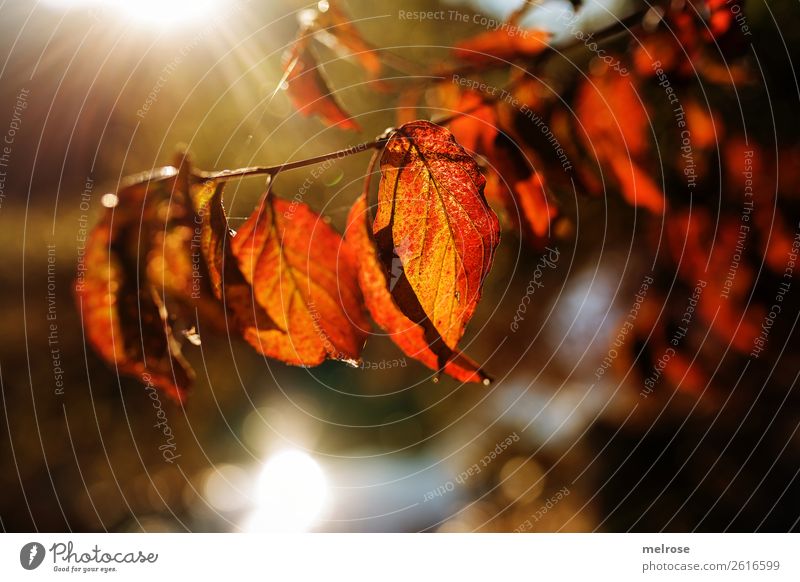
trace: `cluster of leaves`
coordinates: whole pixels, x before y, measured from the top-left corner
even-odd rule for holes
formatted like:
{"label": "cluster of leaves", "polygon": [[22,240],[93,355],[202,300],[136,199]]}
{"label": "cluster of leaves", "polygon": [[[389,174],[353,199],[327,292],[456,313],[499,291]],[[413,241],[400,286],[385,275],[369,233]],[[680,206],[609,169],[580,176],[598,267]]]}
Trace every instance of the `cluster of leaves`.
{"label": "cluster of leaves", "polygon": [[[733,218],[713,232],[710,209],[688,212],[687,169],[673,108],[663,89],[670,86],[683,110],[700,186],[715,157],[740,158],[743,140],[731,127],[722,146],[723,122],[706,106],[701,80],[716,86],[746,85],[751,79],[735,17],[742,3],[708,0],[647,7],[595,37],[608,43],[604,58],[583,55],[588,73],[561,66],[564,51],[585,49],[580,41],[554,51],[548,32],[533,30],[522,36],[511,25],[466,39],[453,48],[454,67],[437,70],[441,82],[426,90],[412,80],[399,91],[397,127],[370,145],[376,148],[361,196],[354,202],[343,237],[303,202],[282,200],[271,186],[237,234],[229,228],[222,201],[224,182],[237,172],[208,173],[193,169],[185,158],[150,175],[133,178],[97,226],[89,243],[90,277],[78,293],[88,337],[103,358],[128,375],[148,372],[154,383],[181,400],[192,377],[172,328],[197,309],[213,315],[221,330],[232,326],[260,353],[293,365],[314,366],[328,358],[356,363],[370,329],[367,313],[408,356],[462,381],[488,383],[488,376],[457,347],[478,302],[499,241],[498,211],[506,228],[522,231],[535,248],[553,235],[555,225],[569,224],[557,201],[575,194],[603,197],[610,184],[627,202],[669,222],[664,268],[675,269],[688,287],[694,285],[706,260],[724,270],[735,240]],[[286,91],[299,112],[341,129],[359,131],[359,125],[335,97],[316,58],[319,43],[357,60],[377,90],[385,90],[383,53],[365,40],[338,4],[328,1],[302,13],[299,34],[284,58]],[[744,305],[747,287],[754,275],[744,269],[724,307],[707,292],[697,312],[721,339],[742,350],[751,344],[761,307]],[[789,238],[785,226],[778,236],[760,241],[767,264],[778,270]],[[667,118],[666,140],[674,140],[673,156],[661,157],[652,130],[653,118]],[[502,91],[481,92],[481,75],[502,67],[509,77]],[[437,124],[416,119],[422,107],[454,112]],[[638,333],[645,338],[660,326],[658,313],[640,319]],[[725,185],[729,198],[741,197],[742,183],[734,175]],[[675,357],[668,373],[686,377],[689,364]],[[378,163],[380,172],[376,204],[370,204],[372,173]],[[534,3],[526,3],[508,19],[515,27]],[[190,258],[195,237],[202,250],[199,266]],[[622,75],[608,63],[624,63],[631,75]],[[476,83],[452,83],[455,73]],[[634,31],[621,40],[614,33]]]}
{"label": "cluster of leaves", "polygon": [[[510,230],[521,230],[535,247],[552,236],[569,219],[562,216],[559,201],[578,194],[599,197],[614,189],[629,203],[663,219],[666,229],[654,229],[653,249],[663,249],[657,263],[667,282],[675,272],[688,294],[699,279],[709,279],[709,289],[699,300],[698,317],[720,341],[743,354],[753,347],[766,308],[751,295],[760,262],[776,276],[780,275],[793,239],[785,214],[772,212],[781,199],[790,199],[791,179],[778,184],[769,169],[779,162],[771,152],[746,138],[746,128],[722,122],[723,94],[717,92],[714,108],[709,104],[708,91],[755,86],[744,29],[736,22],[743,9],[743,1],[687,0],[646,6],[608,32],[626,31],[621,40],[610,38],[601,57],[590,52],[584,73],[559,65],[545,31],[532,30],[523,35],[514,28],[533,3],[526,3],[509,18],[508,26],[457,43],[452,56],[468,65],[437,71],[441,82],[432,90],[412,86],[401,93],[398,124],[416,118],[424,95],[426,108],[454,112],[444,121],[461,144],[479,160],[487,177],[486,196]],[[684,305],[670,307],[663,291],[650,294],[631,341],[629,358],[617,361],[626,368],[635,360],[643,371],[650,369],[669,343],[674,329],[666,322],[680,318]],[[742,194],[746,186],[763,195],[754,214],[752,242],[732,284],[725,279],[741,241]],[[693,391],[707,384],[710,375],[692,355],[677,353],[666,366],[665,375],[675,383]],[[508,69],[508,84],[485,92],[482,74],[499,64]],[[756,161],[747,185],[741,171],[747,149]],[[797,151],[784,148],[778,154],[789,168]],[[722,177],[714,170],[720,159],[728,169]],[[712,199],[721,193],[724,203],[719,209]],[[686,341],[686,349],[693,350],[702,341]],[[473,82],[453,83],[455,73]],[[659,238],[661,231],[667,233],[666,247]],[[336,124],[336,118],[322,116],[327,123]]]}
{"label": "cluster of leaves", "polygon": [[[422,121],[401,126],[381,140],[380,180],[375,220],[370,221],[367,189],[353,207],[344,239],[305,203],[278,198],[271,186],[238,232],[230,230],[222,199],[227,172],[213,173],[194,170],[185,157],[148,175],[131,178],[91,234],[86,255],[93,268],[76,289],[88,339],[106,361],[114,365],[119,373],[136,375],[182,401],[193,377],[172,327],[177,320],[191,321],[195,310],[202,310],[219,330],[233,327],[256,351],[292,365],[315,366],[329,358],[357,365],[370,327],[366,310],[407,355],[463,381],[488,382],[488,376],[456,347],[478,302],[499,240],[499,225],[483,194],[485,181],[472,157],[458,145],[447,129]],[[195,329],[185,333],[189,340],[199,341]]]}

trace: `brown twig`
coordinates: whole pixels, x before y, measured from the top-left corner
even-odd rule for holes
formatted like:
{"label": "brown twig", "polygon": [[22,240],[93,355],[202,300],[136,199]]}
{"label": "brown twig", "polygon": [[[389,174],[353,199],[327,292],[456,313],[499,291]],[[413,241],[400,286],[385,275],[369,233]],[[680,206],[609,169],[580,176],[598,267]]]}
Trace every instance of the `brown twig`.
{"label": "brown twig", "polygon": [[198,177],[209,180],[226,181],[232,179],[237,179],[251,176],[264,175],[274,176],[283,171],[305,167],[333,159],[339,159],[362,152],[381,148],[388,139],[388,135],[383,135],[375,140],[363,143],[333,152],[301,160],[270,166],[254,166],[231,170],[213,171],[202,171],[197,173]]}

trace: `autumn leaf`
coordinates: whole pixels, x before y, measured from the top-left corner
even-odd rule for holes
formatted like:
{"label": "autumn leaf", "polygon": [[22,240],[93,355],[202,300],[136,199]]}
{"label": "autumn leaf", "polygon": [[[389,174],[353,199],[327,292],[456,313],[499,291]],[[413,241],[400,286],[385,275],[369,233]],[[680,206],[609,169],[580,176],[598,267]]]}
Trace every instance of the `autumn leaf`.
{"label": "autumn leaf", "polygon": [[381,178],[378,191],[378,203],[373,228],[379,259],[386,274],[392,296],[399,309],[410,319],[418,324],[429,323],[447,347],[455,349],[477,305],[499,241],[499,226],[497,218],[484,197],[485,180],[473,158],[456,142],[448,130],[425,121],[417,121],[400,126],[389,138],[380,160]]}
{"label": "autumn leaf", "polygon": [[493,104],[487,103],[483,95],[473,90],[458,91],[452,83],[440,88],[440,95],[441,107],[450,110],[461,113],[449,122],[448,127],[454,137],[461,146],[472,154],[477,153],[485,156],[491,149],[498,132],[497,120]]}
{"label": "autumn leaf", "polygon": [[616,178],[623,196],[629,204],[646,208],[654,213],[659,214],[664,211],[665,203],[663,192],[647,172],[631,159],[626,159],[623,154],[606,154],[606,162]]}
{"label": "autumn leaf", "polygon": [[730,217],[713,220],[707,209],[695,208],[672,213],[667,216],[666,239],[668,255],[672,261],[674,269],[687,287],[692,288],[700,281],[704,281],[704,291],[697,301],[696,309],[698,316],[724,344],[743,353],[749,352],[760,331],[760,325],[765,314],[763,306],[751,300],[750,294],[755,277],[754,267],[744,262],[738,266],[735,278],[726,281],[731,259],[740,243],[739,219]]}
{"label": "autumn leaf", "polygon": [[522,29],[515,27],[502,27],[495,30],[482,33],[458,43],[454,49],[454,53],[456,57],[469,62],[480,63],[496,60],[510,60],[533,57],[545,50],[551,37],[550,33],[542,30]]}
{"label": "autumn leaf", "polygon": [[154,287],[163,298],[170,311],[188,315],[192,326],[201,324],[204,329],[213,332],[224,330],[224,312],[211,289],[208,273],[199,246],[199,218],[195,213],[191,200],[196,190],[203,187],[197,176],[191,176],[188,170],[180,188],[173,188],[169,194],[158,200],[152,198],[153,210],[147,217],[147,224],[142,226],[141,246],[147,282]]}
{"label": "autumn leaf", "polygon": [[490,379],[477,364],[459,351],[451,349],[441,341],[440,337],[427,320],[417,323],[408,318],[399,308],[392,297],[383,267],[379,260],[376,247],[369,230],[366,195],[362,195],[356,200],[349,214],[346,239],[358,261],[358,272],[359,282],[366,306],[375,322],[388,333],[389,337],[406,355],[419,361],[432,370],[441,371],[460,381],[489,383]]}
{"label": "autumn leaf", "polygon": [[586,127],[586,131],[593,144],[601,146],[605,151],[614,147],[623,147],[622,155],[642,156],[649,151],[650,142],[647,133],[649,121],[648,116],[635,82],[629,78],[609,73],[599,73],[583,83],[577,96],[577,114]]}
{"label": "autumn leaf", "polygon": [[750,43],[745,39],[750,33],[746,26],[731,26],[736,20],[736,15],[742,13],[742,3],[738,0],[706,0],[700,10],[690,2],[677,2],[671,4],[662,20],[662,27],[649,34],[641,35],[633,52],[633,64],[641,77],[653,76],[655,67],[688,79],[700,76],[713,83],[725,85],[742,85],[755,83],[756,79],[752,69],[739,61],[749,52]]}
{"label": "autumn leaf", "polygon": [[350,17],[340,5],[333,0],[327,0],[323,3],[319,3],[316,15],[315,24],[319,32],[324,32],[323,41],[330,45],[339,52],[346,51],[353,56],[367,73],[371,79],[377,79],[382,71],[382,64],[374,46],[365,40],[358,29],[352,22]]}
{"label": "autumn leaf", "polygon": [[514,189],[516,193],[515,199],[520,205],[520,211],[526,225],[535,236],[542,238],[549,237],[551,223],[558,214],[558,210],[556,204],[548,199],[542,175],[533,171],[527,179],[514,183]]}
{"label": "autumn leaf", "polygon": [[497,114],[494,106],[485,102],[480,95],[472,91],[463,91],[455,105],[456,110],[465,113],[449,123],[448,127],[458,142],[468,151],[477,153],[488,158],[486,197],[494,204],[499,204],[503,211],[506,228],[520,229],[529,242],[535,246],[549,237],[551,224],[559,214],[558,205],[546,190],[542,174],[531,167],[531,161],[521,153],[521,147],[516,144],[504,133],[500,132]]}
{"label": "autumn leaf", "polygon": [[650,119],[637,91],[637,87],[631,79],[617,75],[594,75],[580,87],[575,110],[584,130],[583,138],[588,151],[596,156],[601,165],[608,168],[616,179],[623,197],[632,205],[645,208],[656,214],[664,212],[666,203],[663,192],[645,168],[647,157],[651,151],[649,136]]}
{"label": "autumn leaf", "polygon": [[419,84],[414,84],[400,92],[398,97],[395,109],[395,113],[397,125],[401,125],[407,123],[417,120],[420,116],[418,111],[420,107],[420,102],[426,89],[425,85]]}
{"label": "autumn leaf", "polygon": [[643,35],[639,43],[633,49],[631,60],[635,72],[640,78],[655,77],[659,69],[669,73],[677,73],[681,75],[692,74],[694,69],[692,64],[685,54],[686,49],[671,31],[663,30],[658,30],[648,35]]}
{"label": "autumn leaf", "polygon": [[145,177],[138,177],[118,192],[116,206],[108,209],[88,238],[86,249],[86,263],[91,266],[84,278],[76,279],[75,290],[86,338],[103,360],[122,374],[134,376],[161,389],[178,401],[182,401],[195,375],[182,355],[180,344],[173,334],[171,319],[159,290],[146,272],[154,234],[164,228],[163,208],[171,199],[187,196],[188,176],[173,167],[165,167]]}
{"label": "autumn leaf", "polygon": [[[619,351],[619,357],[610,365],[620,379],[634,374],[639,376],[637,385],[644,385],[644,389],[652,391],[660,380],[660,375],[653,374],[655,369],[662,370],[663,382],[671,384],[688,393],[699,393],[708,387],[710,376],[703,366],[702,359],[694,352],[686,353],[687,346],[674,346],[674,327],[667,324],[669,317],[664,318],[664,311],[673,307],[666,298],[656,295],[657,291],[652,291],[642,299],[637,319],[632,323],[627,319],[620,323],[618,330],[625,329],[628,338]],[[680,318],[681,314],[675,314],[674,318]],[[668,352],[670,357],[664,357]]]}
{"label": "autumn leaf", "polygon": [[691,133],[693,145],[700,149],[713,149],[724,140],[724,127],[720,120],[713,113],[708,106],[703,106],[698,99],[688,99],[685,107],[687,127]]}
{"label": "autumn leaf", "polygon": [[236,257],[232,254],[229,242],[234,233],[229,228],[222,201],[224,185],[209,181],[194,193],[194,202],[198,215],[202,217],[201,236],[201,247],[214,294],[221,301],[231,317],[231,322],[246,341],[258,351],[270,356],[292,351],[291,339],[255,301],[253,290],[239,269]]}
{"label": "autumn leaf", "polygon": [[542,174],[534,170],[532,163],[523,152],[527,150],[516,144],[505,134],[498,134],[490,150],[488,157],[494,170],[498,175],[498,180],[493,182],[492,195],[504,208],[513,225],[520,228],[529,241],[536,245],[541,241],[549,237],[552,222],[559,214],[558,204],[548,195]]}
{"label": "autumn leaf", "polygon": [[360,126],[344,109],[332,93],[319,65],[310,48],[310,42],[311,36],[305,35],[297,39],[292,47],[286,54],[284,60],[284,68],[286,76],[287,92],[295,108],[304,116],[320,116],[326,124],[348,130],[361,131]]}
{"label": "autumn leaf", "polygon": [[491,180],[489,194],[493,203],[500,203],[514,228],[519,230],[534,248],[540,249],[555,232],[555,226],[567,227],[569,218],[562,215],[560,200],[577,194],[590,195],[597,192],[598,184],[588,164],[576,163],[585,156],[575,145],[573,130],[574,119],[553,89],[541,80],[521,73],[512,78],[510,93],[515,101],[505,99],[497,103],[495,109],[498,132],[486,155],[490,165],[499,175],[497,180]]}
{"label": "autumn leaf", "polygon": [[318,365],[327,357],[355,364],[358,360],[368,326],[357,281],[356,262],[338,234],[305,204],[282,200],[269,193],[265,194],[258,207],[235,235],[229,230],[222,203],[222,189],[211,186],[195,198],[203,217],[203,251],[209,266],[215,291],[231,313],[238,329],[246,340],[261,353],[289,364],[309,366]]}
{"label": "autumn leaf", "polygon": [[[232,242],[232,250],[246,279],[253,287],[257,301],[273,319],[292,339],[302,364],[311,365],[321,362],[325,357],[357,363],[366,335],[368,324],[363,314],[361,294],[358,287],[355,262],[340,235],[306,205],[299,202],[289,202],[267,193],[258,208],[243,225]],[[291,361],[291,356],[286,356],[283,361]]]}

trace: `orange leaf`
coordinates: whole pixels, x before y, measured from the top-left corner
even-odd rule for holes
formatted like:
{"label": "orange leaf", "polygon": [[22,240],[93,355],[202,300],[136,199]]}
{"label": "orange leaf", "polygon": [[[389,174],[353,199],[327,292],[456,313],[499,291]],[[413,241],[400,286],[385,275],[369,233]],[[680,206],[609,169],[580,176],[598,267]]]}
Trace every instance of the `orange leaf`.
{"label": "orange leaf", "polygon": [[295,108],[304,116],[318,115],[329,125],[356,131],[362,130],[357,122],[346,112],[332,93],[324,76],[309,46],[310,36],[304,36],[296,40],[292,48],[285,57],[284,66],[287,74],[286,81],[288,87],[287,92]]}
{"label": "orange leaf", "polygon": [[666,228],[668,251],[680,277],[689,286],[695,286],[699,280],[707,281],[707,286],[698,301],[697,310],[699,316],[725,344],[743,353],[749,352],[759,332],[764,313],[763,307],[749,298],[755,274],[751,265],[744,261],[730,274],[732,257],[741,249],[746,251],[748,231],[741,231],[738,219],[722,218],[717,222],[713,221],[707,209],[695,208],[689,211],[685,210],[668,215]]}
{"label": "orange leaf", "polygon": [[691,99],[687,101],[685,109],[686,113],[686,121],[691,134],[693,144],[702,149],[710,149],[715,147],[724,140],[724,129],[721,123],[716,117],[708,106],[703,107],[697,99]]}
{"label": "orange leaf", "polygon": [[338,234],[304,204],[277,199],[269,193],[265,194],[259,206],[235,235],[229,230],[222,203],[222,189],[211,186],[195,198],[199,214],[204,217],[202,244],[215,293],[223,300],[244,338],[259,352],[289,364],[309,366],[318,365],[327,357],[356,363],[363,345],[368,324],[362,308],[362,300],[357,280],[356,262]]}
{"label": "orange leaf", "polygon": [[455,56],[463,60],[477,63],[491,61],[496,59],[511,60],[535,56],[547,48],[551,35],[548,31],[538,30],[522,29],[514,27],[508,27],[482,33],[458,43],[454,51]]}
{"label": "orange leaf", "polygon": [[636,86],[630,77],[624,77],[609,73],[594,76],[580,88],[577,100],[577,113],[591,142],[590,147],[601,142],[615,148],[622,148],[621,156],[628,153],[632,156],[642,155],[649,150],[648,132],[649,120]]}
{"label": "orange leaf", "polygon": [[548,200],[541,174],[533,173],[528,180],[518,182],[515,186],[517,200],[520,205],[522,213],[533,233],[540,237],[545,237],[549,235],[551,221],[559,214],[555,205]]}
{"label": "orange leaf", "polygon": [[198,215],[202,216],[201,239],[201,248],[207,267],[212,288],[216,297],[221,300],[231,316],[232,321],[245,340],[259,352],[268,356],[277,358],[284,353],[291,353],[293,349],[291,339],[255,301],[253,290],[239,269],[237,259],[231,251],[229,240],[234,234],[229,228],[222,203],[223,184],[216,185],[210,181],[194,194],[194,202]]}
{"label": "orange leaf", "polygon": [[367,308],[377,324],[387,332],[392,340],[406,355],[419,361],[431,369],[441,371],[460,381],[489,383],[489,378],[476,363],[460,352],[452,350],[439,339],[437,334],[427,322],[417,324],[403,314],[396,304],[388,287],[383,267],[378,259],[377,250],[369,232],[366,194],[356,200],[349,214],[346,241],[358,258],[359,268],[359,281]]}
{"label": "orange leaf", "polygon": [[489,158],[499,176],[494,191],[496,196],[506,209],[506,213],[511,220],[514,226],[520,226],[524,235],[534,244],[550,235],[551,222],[559,215],[558,204],[547,195],[543,176],[531,167],[532,163],[514,142],[505,134],[501,134],[495,141],[489,153]]}
{"label": "orange leaf", "polygon": [[374,46],[367,42],[352,21],[348,14],[334,0],[329,0],[323,11],[321,7],[317,13],[317,23],[334,43],[334,48],[347,50],[359,63],[372,79],[378,78],[382,70],[382,64]]}
{"label": "orange leaf", "polygon": [[663,213],[665,206],[664,194],[644,168],[650,151],[649,128],[650,122],[647,111],[640,100],[636,86],[628,77],[606,74],[596,76],[584,83],[579,92],[576,111],[585,132],[583,136],[589,152],[596,155],[599,162],[609,167],[617,181],[622,194],[631,205],[644,207],[655,213]]}
{"label": "orange leaf", "polygon": [[363,315],[361,294],[358,287],[356,264],[340,235],[306,205],[298,202],[288,202],[266,193],[258,208],[246,221],[232,241],[232,248],[245,279],[252,285],[256,300],[277,324],[293,341],[293,353],[284,354],[279,359],[304,365],[316,365],[328,357],[357,364],[369,324]]}
{"label": "orange leaf", "polygon": [[182,401],[194,377],[193,371],[182,355],[180,344],[173,334],[169,316],[163,300],[147,276],[148,260],[154,234],[165,227],[162,206],[170,202],[171,196],[180,199],[188,196],[186,176],[172,167],[164,167],[147,176],[142,176],[119,191],[116,206],[108,209],[89,236],[86,247],[86,264],[91,266],[84,276],[76,279],[75,290],[86,338],[100,356],[120,373],[137,377],[141,381],[160,388],[177,401]]}
{"label": "orange leaf", "polygon": [[471,153],[477,153],[486,154],[491,148],[498,131],[496,115],[492,105],[486,104],[484,99],[480,93],[470,90],[459,92],[457,99],[450,98],[453,104],[446,103],[445,106],[463,114],[452,120],[448,125],[451,132],[461,146]]}
{"label": "orange leaf", "polygon": [[400,126],[389,138],[381,158],[381,175],[376,216],[373,227],[380,260],[390,282],[391,293],[400,310],[415,322],[429,321],[448,348],[455,349],[477,305],[499,241],[498,219],[487,203],[484,194],[485,180],[473,158],[456,142],[448,130],[425,121],[417,121]]}
{"label": "orange leaf", "polygon": [[656,214],[663,213],[665,206],[665,202],[663,192],[646,172],[631,160],[617,154],[605,154],[606,159],[610,166],[612,171],[618,182],[623,196],[629,204],[645,208]]}

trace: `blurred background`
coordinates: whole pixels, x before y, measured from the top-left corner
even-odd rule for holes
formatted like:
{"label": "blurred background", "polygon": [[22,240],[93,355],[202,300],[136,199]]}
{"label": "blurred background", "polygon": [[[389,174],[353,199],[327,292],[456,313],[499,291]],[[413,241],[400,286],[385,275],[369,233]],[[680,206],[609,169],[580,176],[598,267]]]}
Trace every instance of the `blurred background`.
{"label": "blurred background", "polygon": [[[151,393],[135,380],[117,377],[85,344],[72,292],[80,233],[102,213],[102,196],[115,190],[122,176],[170,163],[177,147],[187,147],[199,167],[211,170],[307,158],[371,139],[395,123],[396,94],[372,91],[349,59],[324,54],[325,71],[341,100],[364,128],[361,135],[346,133],[297,115],[280,86],[281,56],[296,34],[302,2],[245,0],[9,1],[0,5],[0,134],[6,138],[0,186],[0,326],[0,463],[0,527],[6,531],[650,531],[797,530],[800,509],[796,331],[790,321],[772,332],[773,355],[739,373],[742,363],[720,356],[712,388],[691,394],[664,383],[647,399],[631,376],[595,375],[654,258],[644,240],[660,224],[616,197],[575,200],[571,219],[549,244],[559,259],[540,271],[535,293],[517,332],[509,328],[545,251],[532,249],[514,232],[505,233],[482,300],[462,346],[497,379],[490,387],[465,385],[446,378],[434,383],[428,370],[405,356],[378,331],[367,344],[361,370],[331,362],[308,370],[264,359],[238,338],[204,333],[201,345],[185,348],[199,378],[184,408]],[[484,30],[471,14],[505,18],[518,4],[509,0],[374,2],[350,0],[345,5],[365,37],[410,62],[423,65],[445,61],[454,42]],[[798,22],[798,3],[756,0],[746,6],[764,86],[755,89],[753,126],[793,127],[798,96],[793,61],[798,55],[797,29],[776,24]],[[339,160],[308,187],[305,200],[342,230],[349,207],[359,193],[369,154]],[[264,183],[254,178],[230,186],[225,199],[234,229],[253,209]],[[468,22],[405,21],[397,10],[455,10],[471,15]],[[527,24],[559,29],[555,10],[574,10],[571,2],[549,1]],[[275,190],[288,199],[301,188],[309,173],[299,170],[281,175]],[[598,19],[625,14],[631,2],[586,2]]]}

